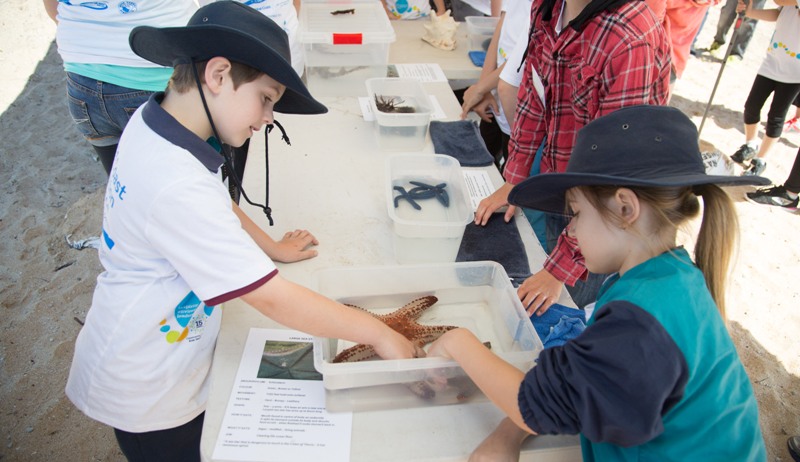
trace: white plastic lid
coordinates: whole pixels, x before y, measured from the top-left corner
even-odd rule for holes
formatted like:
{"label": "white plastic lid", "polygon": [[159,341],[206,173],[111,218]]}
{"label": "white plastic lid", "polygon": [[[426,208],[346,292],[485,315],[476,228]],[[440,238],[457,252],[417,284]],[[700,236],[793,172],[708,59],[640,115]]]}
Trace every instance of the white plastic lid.
{"label": "white plastic lid", "polygon": [[[394,42],[397,38],[381,2],[376,2],[320,3],[304,3],[300,12],[298,39],[300,43],[310,44],[357,45]],[[331,14],[333,12],[351,9],[353,13]]]}

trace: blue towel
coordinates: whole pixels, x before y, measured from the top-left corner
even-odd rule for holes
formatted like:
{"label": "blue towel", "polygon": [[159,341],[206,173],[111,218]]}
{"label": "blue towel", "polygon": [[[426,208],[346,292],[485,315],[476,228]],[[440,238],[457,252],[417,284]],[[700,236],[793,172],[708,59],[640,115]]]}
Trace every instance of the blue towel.
{"label": "blue towel", "polygon": [[435,153],[449,155],[457,159],[462,166],[469,167],[477,167],[493,165],[494,159],[487,149],[476,124],[468,120],[446,122],[438,121],[430,121],[430,131]]}
{"label": "blue towel", "polygon": [[504,268],[508,276],[512,279],[522,281],[531,275],[530,268],[526,252],[514,218],[508,224],[504,221],[502,213],[494,213],[484,227],[470,223],[466,226],[459,250],[456,257],[456,261],[483,261],[488,260],[500,263]]}
{"label": "blue towel", "polygon": [[531,321],[545,348],[562,345],[581,334],[586,329],[585,320],[585,314],[583,310],[564,306],[559,304],[553,304],[542,316],[533,315],[530,317]]}

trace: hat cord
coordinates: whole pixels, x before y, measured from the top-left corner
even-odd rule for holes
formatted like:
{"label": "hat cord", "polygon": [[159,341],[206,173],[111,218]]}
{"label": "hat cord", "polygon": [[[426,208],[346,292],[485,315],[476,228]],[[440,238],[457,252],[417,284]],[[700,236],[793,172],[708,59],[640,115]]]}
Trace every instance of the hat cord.
{"label": "hat cord", "polygon": [[228,175],[234,182],[247,202],[251,205],[260,208],[264,213],[271,227],[275,224],[271,215],[272,211],[269,205],[269,165],[267,137],[274,125],[278,126],[282,134],[282,139],[290,146],[290,141],[284,129],[278,122],[273,120],[273,124],[268,124],[265,133],[265,170],[266,174],[265,195],[265,205],[259,204],[250,200],[243,187],[241,180],[233,167],[231,157],[217,131],[207,103],[197,69],[193,60],[190,64],[205,112],[209,121],[212,131],[215,137],[220,143],[220,150],[224,160],[224,165],[228,171]]}

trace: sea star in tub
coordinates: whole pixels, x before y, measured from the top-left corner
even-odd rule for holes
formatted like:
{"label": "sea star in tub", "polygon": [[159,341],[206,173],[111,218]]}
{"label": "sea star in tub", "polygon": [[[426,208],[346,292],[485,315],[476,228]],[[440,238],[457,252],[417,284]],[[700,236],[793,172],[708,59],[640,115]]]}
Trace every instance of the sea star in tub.
{"label": "sea star in tub", "polygon": [[[455,326],[432,326],[422,325],[416,322],[422,313],[438,301],[436,296],[426,296],[414,300],[399,309],[384,315],[379,315],[354,305],[346,305],[364,311],[377,318],[421,348],[425,345],[437,339],[446,332],[457,327]],[[354,362],[377,358],[377,355],[371,345],[359,344],[342,351],[332,359],[332,363]]]}

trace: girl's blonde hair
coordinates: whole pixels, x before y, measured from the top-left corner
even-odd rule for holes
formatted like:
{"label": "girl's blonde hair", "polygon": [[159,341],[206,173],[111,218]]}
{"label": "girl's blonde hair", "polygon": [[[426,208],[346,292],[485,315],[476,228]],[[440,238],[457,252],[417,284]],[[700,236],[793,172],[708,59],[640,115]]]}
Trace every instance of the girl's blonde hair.
{"label": "girl's blonde hair", "polygon": [[[613,196],[620,187],[624,187],[633,191],[641,201],[647,204],[654,210],[657,229],[669,228],[676,230],[698,215],[700,210],[698,195],[703,197],[704,210],[701,225],[694,249],[696,264],[703,274],[708,288],[724,320],[725,317],[725,283],[728,272],[728,268],[738,240],[738,219],[731,200],[721,188],[712,184],[689,187],[640,187],[617,186],[582,186],[578,188],[605,220],[620,226],[623,220],[606,206],[607,200]],[[675,242],[659,242],[663,252],[675,246]],[[665,232],[657,235],[664,236]]]}

